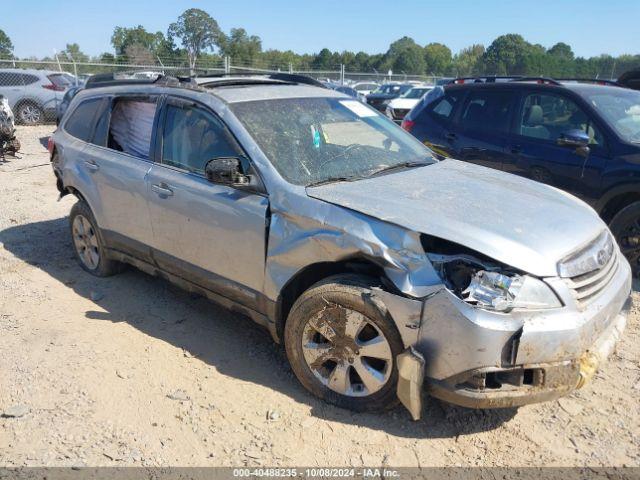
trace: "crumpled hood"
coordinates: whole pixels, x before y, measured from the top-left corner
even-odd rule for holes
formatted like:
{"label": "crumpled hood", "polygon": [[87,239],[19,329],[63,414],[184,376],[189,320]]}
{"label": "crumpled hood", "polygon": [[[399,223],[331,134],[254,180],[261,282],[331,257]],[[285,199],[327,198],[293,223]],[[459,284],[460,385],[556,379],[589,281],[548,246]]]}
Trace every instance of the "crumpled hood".
{"label": "crumpled hood", "polygon": [[452,241],[482,253],[508,265],[541,277],[557,275],[557,262],[569,254],[597,237],[606,227],[595,212],[583,202],[557,189],[513,175],[468,163],[448,159],[432,165],[352,182],[342,182],[307,188],[308,195],[412,230]]}

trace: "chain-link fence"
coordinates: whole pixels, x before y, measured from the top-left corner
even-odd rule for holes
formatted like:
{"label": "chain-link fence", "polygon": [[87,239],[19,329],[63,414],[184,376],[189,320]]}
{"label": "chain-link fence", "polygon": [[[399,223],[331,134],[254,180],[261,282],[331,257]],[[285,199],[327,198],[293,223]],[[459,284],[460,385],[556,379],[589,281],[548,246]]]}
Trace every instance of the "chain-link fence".
{"label": "chain-link fence", "polygon": [[293,64],[283,65],[268,64],[264,61],[246,62],[239,61],[235,62],[230,57],[210,58],[196,62],[195,66],[190,66],[188,62],[164,61],[158,57],[155,62],[139,63],[122,62],[115,58],[111,61],[97,61],[77,62],[64,57],[47,60],[19,59],[12,58],[0,59],[0,95],[7,99],[19,124],[36,124],[55,121],[60,105],[63,101],[65,94],[74,88],[81,87],[91,75],[102,73],[120,73],[139,78],[151,78],[159,74],[174,76],[189,76],[222,73],[260,72],[267,73],[283,72],[307,75],[319,80],[351,85],[364,82],[371,84],[365,90],[372,90],[377,83],[414,81],[428,83],[435,83],[438,77],[371,72],[348,72],[342,64],[330,69],[316,70],[305,68],[295,68]]}

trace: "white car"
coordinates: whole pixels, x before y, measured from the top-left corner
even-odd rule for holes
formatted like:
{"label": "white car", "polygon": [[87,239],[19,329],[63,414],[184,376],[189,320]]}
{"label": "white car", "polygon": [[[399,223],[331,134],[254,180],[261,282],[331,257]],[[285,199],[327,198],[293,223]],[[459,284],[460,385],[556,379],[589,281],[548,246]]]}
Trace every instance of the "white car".
{"label": "white car", "polygon": [[358,82],[349,86],[356,90],[361,98],[365,97],[373,91],[377,89],[380,86],[376,83],[372,82]]}
{"label": "white car", "polygon": [[388,117],[397,123],[401,123],[406,114],[434,87],[430,86],[420,85],[412,88],[402,95],[401,96],[390,101],[387,106],[385,112]]}

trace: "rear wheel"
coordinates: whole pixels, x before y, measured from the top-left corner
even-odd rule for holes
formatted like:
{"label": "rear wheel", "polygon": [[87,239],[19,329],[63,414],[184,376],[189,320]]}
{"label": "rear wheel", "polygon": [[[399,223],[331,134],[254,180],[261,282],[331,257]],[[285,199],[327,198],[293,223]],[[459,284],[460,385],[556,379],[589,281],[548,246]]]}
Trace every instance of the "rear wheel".
{"label": "rear wheel", "polygon": [[640,269],[640,202],[636,202],[624,208],[616,214],[610,224],[610,228],[618,243],[622,252],[629,262],[631,266],[634,276],[638,276]]}
{"label": "rear wheel", "polygon": [[114,261],[107,256],[102,236],[91,210],[85,202],[80,201],[72,207],[70,215],[70,226],[72,239],[76,256],[81,267],[86,271],[96,276],[103,277],[112,275],[119,272],[122,266],[119,262]]}
{"label": "rear wheel", "polygon": [[19,122],[24,125],[36,125],[42,123],[44,119],[44,113],[41,107],[36,104],[32,102],[25,102],[20,105],[17,110],[16,115]]}
{"label": "rear wheel", "polygon": [[374,279],[353,275],[340,275],[332,277],[311,287],[298,298],[291,310],[285,328],[285,344],[288,358],[297,377],[305,388],[317,396],[335,405],[357,411],[373,411],[385,409],[397,404],[396,388],[398,375],[394,360],[403,349],[401,338],[388,313],[369,299]]}

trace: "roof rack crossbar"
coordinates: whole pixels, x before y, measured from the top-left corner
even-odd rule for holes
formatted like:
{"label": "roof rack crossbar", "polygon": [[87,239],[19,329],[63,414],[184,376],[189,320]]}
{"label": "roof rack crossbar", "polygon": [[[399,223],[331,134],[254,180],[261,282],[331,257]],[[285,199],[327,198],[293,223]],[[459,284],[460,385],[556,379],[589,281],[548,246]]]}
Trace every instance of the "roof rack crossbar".
{"label": "roof rack crossbar", "polygon": [[529,76],[523,77],[516,78],[511,81],[516,82],[535,82],[541,84],[547,84],[557,86],[561,86],[560,82],[552,78],[545,77],[539,76]]}
{"label": "roof rack crossbar", "polygon": [[308,76],[298,74],[275,72],[271,73],[258,71],[243,71],[241,72],[236,72],[222,73],[218,72],[210,74],[205,74],[200,76],[196,76],[196,78],[218,78],[249,77],[263,77],[261,78],[285,82],[311,85],[316,87],[327,88],[322,83]]}
{"label": "roof rack crossbar", "polygon": [[521,76],[507,76],[485,75],[477,76],[458,77],[453,79],[449,81],[449,84],[479,83],[496,83],[502,81],[509,81],[521,78]]}

